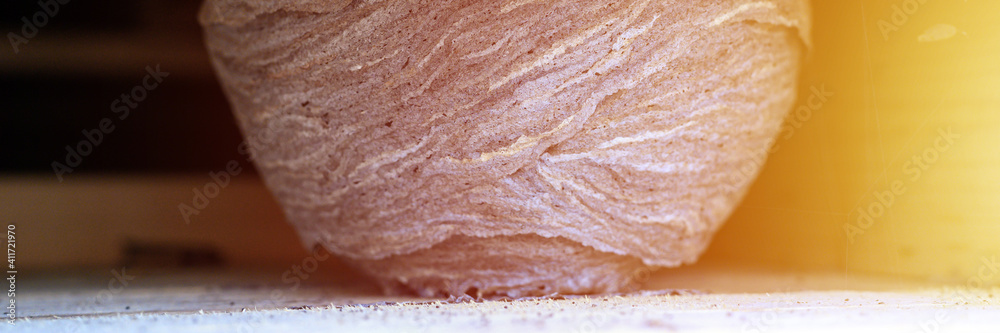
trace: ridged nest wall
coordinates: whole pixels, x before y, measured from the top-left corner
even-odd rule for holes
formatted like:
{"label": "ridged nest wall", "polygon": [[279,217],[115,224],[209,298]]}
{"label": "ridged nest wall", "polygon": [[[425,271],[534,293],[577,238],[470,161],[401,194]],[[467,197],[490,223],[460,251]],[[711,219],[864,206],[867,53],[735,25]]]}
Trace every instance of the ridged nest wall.
{"label": "ridged nest wall", "polygon": [[379,280],[389,292],[414,292],[424,295],[502,295],[515,297],[559,293],[599,293],[632,289],[637,272],[694,262],[746,191],[794,101],[799,62],[808,38],[808,5],[801,0],[749,1],[304,1],[207,0],[200,17],[214,65],[261,174],[307,245],[320,244]]}

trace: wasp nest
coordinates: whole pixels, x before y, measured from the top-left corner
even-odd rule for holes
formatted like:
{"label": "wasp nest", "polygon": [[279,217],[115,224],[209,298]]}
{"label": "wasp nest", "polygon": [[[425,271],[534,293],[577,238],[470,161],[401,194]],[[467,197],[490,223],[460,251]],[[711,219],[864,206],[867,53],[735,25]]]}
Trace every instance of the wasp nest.
{"label": "wasp nest", "polygon": [[808,33],[808,8],[804,0],[529,1],[409,1],[207,0],[200,15],[213,63],[262,176],[307,244],[320,244],[380,281],[390,291],[437,295],[500,295],[516,297],[557,293],[596,293],[620,291],[635,286],[636,273],[651,267],[671,267],[694,262],[748,188],[743,174],[772,143],[795,96],[797,70]]}

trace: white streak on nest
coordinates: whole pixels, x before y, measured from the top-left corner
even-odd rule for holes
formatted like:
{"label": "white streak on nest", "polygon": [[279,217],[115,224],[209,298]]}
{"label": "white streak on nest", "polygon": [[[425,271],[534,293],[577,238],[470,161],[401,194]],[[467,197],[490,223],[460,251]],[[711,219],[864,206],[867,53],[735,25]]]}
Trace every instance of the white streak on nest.
{"label": "white streak on nest", "polygon": [[401,99],[405,103],[410,99],[418,96],[423,94],[429,87],[434,80],[447,68],[447,64],[438,67],[416,90],[409,93]]}
{"label": "white streak on nest", "polygon": [[498,51],[501,47],[505,45],[510,38],[514,35],[515,30],[511,30],[506,33],[504,37],[497,41],[490,47],[480,51],[472,53],[462,57],[462,59],[471,59],[481,57]]}
{"label": "white streak on nest", "polygon": [[435,53],[438,50],[443,46],[445,42],[447,37],[449,37],[449,33],[445,33],[428,53],[428,54],[419,61],[416,65],[417,68],[422,68],[430,59]]}
{"label": "white streak on nest", "polygon": [[666,162],[656,163],[645,162],[641,163],[621,163],[626,166],[632,169],[639,171],[653,172],[658,173],[674,173],[688,165],[684,163],[678,163]]}
{"label": "white streak on nest", "polygon": [[[387,22],[392,22],[392,12],[387,8],[380,8],[342,30],[328,45],[345,45],[345,40],[349,40],[354,37],[368,36],[373,34],[376,30]],[[322,48],[321,52],[328,55],[335,50],[332,48]]]}
{"label": "white streak on nest", "polygon": [[568,117],[564,120],[556,127],[550,130],[536,136],[520,136],[513,144],[491,152],[481,153],[479,157],[474,159],[465,159],[459,160],[449,156],[444,158],[451,162],[465,163],[484,162],[498,156],[511,156],[519,152],[534,146],[542,139],[550,136],[561,130],[570,124],[576,115]]}
{"label": "white streak on nest", "polygon": [[[535,92],[528,98],[525,99],[520,103],[524,106],[530,106],[540,101],[544,101],[569,87],[580,83],[587,79],[595,77],[595,73],[603,72],[614,65],[619,64],[622,58],[613,56],[621,53],[609,52],[608,55],[600,59],[585,71],[585,74],[573,76],[565,79],[565,82],[552,89],[541,92]],[[617,19],[613,18],[603,23],[603,25],[612,25]]]}
{"label": "white streak on nest", "polygon": [[423,68],[430,59],[445,43],[447,39],[453,32],[456,28],[463,24],[467,17],[463,17],[456,22],[455,22],[447,32],[442,35],[442,36],[431,50],[416,64],[416,68]]}
{"label": "white streak on nest", "polygon": [[[404,149],[385,152],[377,156],[368,159],[357,165],[345,178],[350,180],[356,177],[363,169],[375,170],[387,164],[399,161],[409,155],[415,152],[425,145],[429,141],[425,138],[416,144]],[[347,186],[342,186],[322,197],[325,202],[333,201],[347,193],[353,188],[366,186],[375,180],[382,177],[378,174],[373,172],[363,179],[358,181]],[[343,173],[343,165],[330,175],[330,177],[337,177]],[[400,170],[392,170],[391,173],[398,174]],[[312,207],[322,205],[322,203],[311,205],[308,206]],[[403,163],[406,165],[413,163]]]}
{"label": "white streak on nest", "polygon": [[639,142],[654,139],[660,139],[672,137],[679,131],[692,125],[696,122],[690,121],[682,125],[663,131],[648,131],[634,136],[626,137],[620,137],[601,143],[596,147],[600,149],[606,149],[618,145]]}
{"label": "white streak on nest", "polygon": [[568,40],[563,40],[553,45],[552,48],[529,65],[523,66],[499,80],[490,85],[489,91],[494,90],[505,84],[511,80],[525,74],[535,68],[553,62],[556,57],[565,53],[567,49],[581,44],[581,43],[606,27],[604,24],[600,24],[586,30],[582,33]]}
{"label": "white streak on nest", "polygon": [[562,154],[545,154],[541,157],[547,162],[557,163],[564,162],[568,162],[585,159],[604,165],[618,165],[638,171],[661,173],[675,173],[685,171],[692,172],[696,172],[704,169],[704,165],[695,163],[659,161],[645,162],[636,161],[636,154],[630,151],[614,150],[607,150],[603,151],[591,151],[578,153]]}
{"label": "white streak on nest", "polygon": [[502,7],[500,13],[503,14],[507,13],[524,5],[537,1],[538,0],[517,0],[509,2]]}
{"label": "white streak on nest", "polygon": [[[584,75],[573,76],[555,88],[536,95],[523,101],[522,105],[531,105],[541,100],[545,100],[571,86],[579,83],[589,78],[595,77],[597,73],[605,72],[609,69],[619,65],[627,59],[630,49],[622,49],[630,45],[641,35],[647,32],[653,25],[660,16],[656,14],[652,19],[643,26],[629,29],[616,38],[611,50],[607,55],[600,59],[589,68]],[[640,81],[653,73],[663,69],[667,63],[659,63],[651,71],[649,67],[644,68],[642,77],[632,80],[623,87],[625,89],[631,88]],[[611,26],[617,19],[610,19],[602,25]]]}
{"label": "white streak on nest", "polygon": [[717,17],[709,23],[709,27],[713,27],[721,24],[731,19],[740,13],[755,9],[765,8],[770,9],[775,9],[776,5],[771,2],[755,2],[751,3],[745,3],[734,9]]}
{"label": "white streak on nest", "polygon": [[649,214],[645,215],[628,214],[624,214],[624,219],[642,224],[677,224],[683,226],[686,234],[691,235],[696,230],[695,227],[696,223],[692,223],[687,215],[674,212],[666,214],[656,215]]}
{"label": "white streak on nest", "polygon": [[362,64],[357,64],[349,68],[350,71],[356,71],[361,69],[365,67],[369,67],[379,63],[384,60],[394,56],[398,54],[401,50],[402,49],[397,49],[396,51],[391,54],[382,57],[372,61],[366,62]]}
{"label": "white streak on nest", "polygon": [[551,169],[541,163],[537,169],[539,175],[541,175],[546,182],[550,183],[553,187],[561,189],[563,186],[567,186],[576,190],[603,201],[607,200],[607,197],[591,188],[585,187],[575,182],[568,178],[560,177],[554,174]]}
{"label": "white streak on nest", "polygon": [[650,29],[660,16],[661,15],[655,15],[648,23],[640,27],[628,29],[616,39],[616,41],[612,48],[614,50],[618,50],[625,46],[629,45],[640,35],[644,33]]}
{"label": "white streak on nest", "polygon": [[351,173],[346,178],[353,178],[363,169],[376,169],[386,164],[398,161],[403,158],[411,154],[421,148],[428,140],[424,139],[416,144],[404,149],[385,152],[375,157],[368,159],[357,165]]}

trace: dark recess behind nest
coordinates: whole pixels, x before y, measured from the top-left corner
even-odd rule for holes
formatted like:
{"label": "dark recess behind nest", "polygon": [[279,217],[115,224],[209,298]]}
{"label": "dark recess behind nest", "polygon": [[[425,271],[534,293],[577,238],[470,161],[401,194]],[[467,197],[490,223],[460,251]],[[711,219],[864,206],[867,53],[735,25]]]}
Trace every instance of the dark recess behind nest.
{"label": "dark recess behind nest", "polygon": [[[221,169],[229,160],[245,158],[236,151],[241,139],[227,102],[212,72],[196,18],[201,0],[112,0],[108,1],[70,1],[60,5],[58,11],[15,53],[5,37],[0,46],[0,87],[2,99],[0,117],[0,140],[9,143],[0,150],[0,173],[53,173],[52,163],[66,161],[66,146],[73,146],[85,139],[82,131],[95,129],[103,118],[113,118],[115,126],[72,173],[147,173],[206,172]],[[141,83],[146,71],[144,66],[157,66],[172,74],[122,121],[110,108],[111,102]],[[24,16],[29,20],[42,9],[37,0],[7,1],[0,5],[0,33],[20,33]],[[162,50],[175,51],[165,55]]]}

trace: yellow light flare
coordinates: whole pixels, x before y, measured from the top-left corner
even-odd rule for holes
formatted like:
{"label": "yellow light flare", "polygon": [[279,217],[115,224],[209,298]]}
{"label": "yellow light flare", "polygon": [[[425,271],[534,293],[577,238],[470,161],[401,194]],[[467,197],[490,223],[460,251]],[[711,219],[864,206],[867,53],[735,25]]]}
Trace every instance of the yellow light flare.
{"label": "yellow light flare", "polygon": [[[856,273],[878,273],[983,286],[1000,285],[995,258],[1000,259],[1000,1],[868,0],[864,1],[814,1],[814,44],[801,78],[798,107],[805,110],[790,115],[777,147],[746,199],[718,235],[704,258],[708,261],[734,261],[753,262],[798,269],[825,269]],[[825,103],[809,105],[809,99],[820,86],[830,91]]]}

